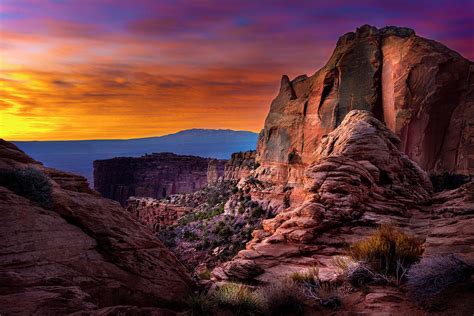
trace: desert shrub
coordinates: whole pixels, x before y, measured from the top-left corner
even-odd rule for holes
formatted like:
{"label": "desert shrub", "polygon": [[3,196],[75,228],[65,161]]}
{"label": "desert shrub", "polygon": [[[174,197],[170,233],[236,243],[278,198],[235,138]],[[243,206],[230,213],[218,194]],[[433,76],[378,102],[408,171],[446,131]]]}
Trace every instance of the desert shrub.
{"label": "desert shrub", "polygon": [[291,163],[296,163],[296,161],[298,157],[298,155],[295,149],[293,149],[288,155],[288,161],[291,165]]}
{"label": "desert shrub", "polygon": [[227,239],[231,237],[233,233],[232,229],[227,225],[226,224],[218,233],[218,235],[224,239]]}
{"label": "desert shrub", "polygon": [[349,254],[355,261],[363,261],[369,264],[374,271],[376,272],[394,276],[399,280],[401,279],[409,266],[418,261],[423,252],[422,241],[414,237],[410,236],[399,230],[389,225],[382,225],[370,236],[367,239],[357,242],[350,247]]}
{"label": "desert shrub", "polygon": [[189,241],[196,241],[198,238],[196,234],[191,231],[187,230],[183,232],[183,238]]}
{"label": "desert shrub", "polygon": [[205,280],[210,280],[211,278],[211,271],[207,269],[206,269],[200,273],[198,274],[200,275],[198,275],[200,279]]}
{"label": "desert shrub", "polygon": [[257,218],[258,218],[264,215],[265,214],[265,210],[260,206],[255,206],[257,207],[252,208],[252,217]]}
{"label": "desert shrub", "polygon": [[257,169],[262,165],[258,162],[257,162],[253,165],[253,169]]}
{"label": "desert shrub", "polygon": [[[259,186],[257,185],[262,185],[262,182],[253,176],[249,176],[247,179],[247,183],[251,184],[252,185]],[[251,192],[250,191],[250,188],[248,188],[248,192],[247,193]]]}
{"label": "desert shrub", "polygon": [[407,275],[407,287],[412,297],[417,304],[422,305],[426,305],[441,294],[444,290],[457,283],[468,279],[472,273],[472,267],[466,264],[460,259],[454,255],[446,255],[442,256],[428,257],[422,259],[419,263],[413,265]]}
{"label": "desert shrub", "polygon": [[318,282],[319,282],[319,269],[316,267],[311,267],[305,271],[301,271],[295,272],[290,275],[290,278],[293,282],[298,283],[307,283],[314,284]]}
{"label": "desert shrub", "polygon": [[186,304],[190,315],[195,316],[200,316],[213,315],[217,307],[215,300],[210,296],[203,292],[201,293],[197,293],[190,296],[186,299]]}
{"label": "desert shrub", "polygon": [[346,266],[344,271],[344,275],[347,281],[355,288],[362,287],[366,285],[381,285],[389,283],[388,277],[380,273],[375,272],[367,263],[363,262],[354,262]]}
{"label": "desert shrub", "polygon": [[237,186],[234,186],[231,191],[234,195],[235,194],[240,191],[239,190],[237,187]]}
{"label": "desert shrub", "polygon": [[432,183],[435,192],[440,192],[446,190],[452,190],[458,188],[467,182],[471,181],[471,176],[462,175],[453,173],[446,172],[441,174],[430,174],[430,179]]}
{"label": "desert shrub", "polygon": [[304,310],[304,301],[305,297],[302,288],[294,282],[290,280],[285,280],[268,285],[257,290],[257,294],[262,299],[265,314],[272,315],[301,315]]}
{"label": "desert shrub", "polygon": [[307,297],[318,302],[322,307],[330,309],[336,309],[342,305],[340,294],[340,286],[337,282],[329,281],[320,281],[314,284],[305,283],[304,290]]}
{"label": "desert shrub", "polygon": [[175,247],[176,245],[176,233],[171,229],[163,229],[157,231],[157,236],[166,247],[171,248]]}
{"label": "desert shrub", "polygon": [[247,286],[243,284],[233,283],[227,283],[222,286],[216,290],[214,296],[219,306],[229,309],[233,311],[234,315],[259,315],[262,311],[262,303],[261,299],[257,293],[253,291]]}
{"label": "desert shrub", "polygon": [[290,196],[287,194],[286,193],[283,199],[283,204],[285,208],[291,207],[290,206]]}
{"label": "desert shrub", "polygon": [[0,171],[0,185],[6,187],[17,194],[26,198],[44,208],[49,208],[52,204],[52,186],[50,180],[45,174],[38,170],[33,168],[26,168],[28,169],[14,170],[4,170]]}

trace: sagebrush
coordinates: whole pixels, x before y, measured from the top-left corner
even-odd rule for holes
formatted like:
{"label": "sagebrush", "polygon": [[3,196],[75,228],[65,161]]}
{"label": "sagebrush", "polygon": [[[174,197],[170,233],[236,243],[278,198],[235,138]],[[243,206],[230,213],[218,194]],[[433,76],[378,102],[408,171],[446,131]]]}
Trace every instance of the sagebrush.
{"label": "sagebrush", "polygon": [[13,170],[0,170],[0,185],[6,187],[17,194],[26,198],[44,208],[49,208],[52,204],[52,184],[47,176],[39,170],[32,168],[25,168],[27,169]]}
{"label": "sagebrush", "polygon": [[442,292],[451,286],[468,279],[472,273],[472,267],[468,265],[455,255],[445,255],[443,256],[436,256],[423,258],[420,262],[413,265],[407,275],[407,287],[410,293],[410,297],[419,305],[426,305],[437,298]]}

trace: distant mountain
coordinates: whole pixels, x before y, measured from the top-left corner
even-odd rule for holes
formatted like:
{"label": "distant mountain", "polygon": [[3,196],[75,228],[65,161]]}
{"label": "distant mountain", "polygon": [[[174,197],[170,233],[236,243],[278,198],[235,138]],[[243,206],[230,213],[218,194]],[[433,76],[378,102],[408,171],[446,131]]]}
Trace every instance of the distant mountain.
{"label": "distant mountain", "polygon": [[176,154],[183,154],[224,159],[229,159],[233,152],[256,149],[257,133],[246,131],[199,129],[190,129],[173,134],[157,137],[121,140],[94,140],[72,141],[18,141],[12,142],[33,158],[42,162],[47,166],[71,172],[85,176],[92,186],[93,180],[93,174],[92,161],[99,159],[104,159],[122,156],[135,157],[154,152],[172,152]]}

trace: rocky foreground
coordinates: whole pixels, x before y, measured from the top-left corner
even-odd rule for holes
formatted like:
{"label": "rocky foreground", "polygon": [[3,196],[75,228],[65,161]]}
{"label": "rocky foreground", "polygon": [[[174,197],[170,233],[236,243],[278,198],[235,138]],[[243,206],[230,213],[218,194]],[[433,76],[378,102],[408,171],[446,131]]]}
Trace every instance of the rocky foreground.
{"label": "rocky foreground", "polygon": [[[118,310],[125,311],[129,309],[137,311],[142,307],[166,314],[166,310],[179,308],[192,290],[193,284],[185,269],[152,233],[138,222],[116,202],[103,198],[88,187],[85,178],[48,168],[30,158],[12,144],[0,140],[0,165],[2,181],[0,191],[0,313],[7,315],[61,315],[80,311],[84,315],[99,313],[105,308],[104,314]],[[45,198],[39,203],[29,185],[34,185],[38,178],[44,179],[41,188],[50,188],[42,193]],[[28,174],[22,175],[19,170],[28,170]],[[7,174],[10,180],[5,182]]]}

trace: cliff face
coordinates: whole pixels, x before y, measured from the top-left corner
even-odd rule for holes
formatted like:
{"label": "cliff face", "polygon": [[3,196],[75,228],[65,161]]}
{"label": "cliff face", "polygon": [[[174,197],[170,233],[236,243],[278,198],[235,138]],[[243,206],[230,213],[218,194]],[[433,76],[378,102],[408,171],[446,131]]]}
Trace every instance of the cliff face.
{"label": "cliff face", "polygon": [[339,126],[348,112],[357,109],[370,111],[400,138],[399,148],[428,172],[439,172],[474,173],[472,134],[472,127],[474,123],[474,68],[473,63],[439,43],[416,36],[413,30],[405,28],[387,27],[379,30],[370,26],[363,26],[354,33],[345,34],[339,40],[333,54],[326,65],[312,76],[300,76],[291,81],[283,75],[279,94],[273,101],[257,146],[257,160],[261,165],[260,178],[282,183],[301,184],[304,177],[304,169],[319,157],[314,152],[324,136]]}
{"label": "cliff face", "polygon": [[164,201],[146,197],[130,197],[127,202],[127,210],[140,222],[150,227],[154,231],[160,230],[176,223],[178,219],[193,210],[191,207],[182,206],[164,202]]}
{"label": "cliff face", "polygon": [[252,170],[254,170],[257,166],[255,160],[256,155],[256,151],[248,151],[244,152],[239,152],[231,154],[231,159],[227,162],[225,166],[224,177],[225,180],[240,180],[241,178],[245,178],[249,176]]}
{"label": "cliff face", "polygon": [[223,180],[225,167],[227,162],[227,160],[225,160],[211,159],[208,164],[207,175],[207,183],[210,185],[216,183],[221,180]]}
{"label": "cliff face", "polygon": [[125,157],[94,161],[94,183],[95,189],[105,197],[115,200],[125,205],[128,197],[133,196],[160,198],[166,197],[172,194],[193,192],[207,185],[208,181],[208,166],[210,159],[194,156],[183,156],[170,153],[159,153],[136,158]]}
{"label": "cliff face", "polygon": [[[86,180],[82,177],[47,168],[32,159],[10,143],[0,140],[0,226],[0,312],[8,315],[19,314],[59,315],[81,311],[90,313],[105,308],[111,312],[117,304],[124,313],[129,309],[139,312],[140,308],[131,306],[148,306],[148,312],[167,313],[163,308],[176,308],[191,291],[192,283],[184,268],[153,234],[150,230],[140,224],[116,202],[101,197],[87,186]],[[18,185],[29,188],[27,181],[38,181],[33,178],[17,178],[16,182],[4,182],[6,175],[13,175],[27,168],[34,169],[33,175],[40,173],[51,184],[51,192],[40,191],[50,197],[50,206],[45,206],[35,202],[22,191],[17,191]]]}

